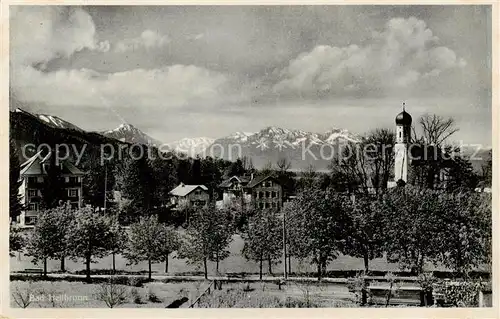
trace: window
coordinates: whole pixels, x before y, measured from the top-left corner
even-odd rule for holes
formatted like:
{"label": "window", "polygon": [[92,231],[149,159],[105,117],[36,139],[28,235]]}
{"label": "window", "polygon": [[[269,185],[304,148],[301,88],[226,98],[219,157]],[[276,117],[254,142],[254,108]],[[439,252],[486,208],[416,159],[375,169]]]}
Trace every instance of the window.
{"label": "window", "polygon": [[206,205],[206,201],[201,200],[197,200],[192,202],[193,204],[193,206],[199,207],[204,206]]}
{"label": "window", "polygon": [[37,177],[28,177],[28,183],[31,184],[33,183],[37,183]]}
{"label": "window", "polygon": [[30,203],[28,206],[28,210],[31,211],[38,211],[38,203]]}
{"label": "window", "polygon": [[266,198],[269,198],[270,196],[270,192],[268,191],[266,191]]}
{"label": "window", "polygon": [[272,198],[276,198],[276,192],[274,191],[272,191]]}
{"label": "window", "polygon": [[69,180],[70,183],[74,184],[78,183],[78,177],[70,177]]}
{"label": "window", "polygon": [[68,196],[71,197],[78,197],[78,189],[68,189]]}
{"label": "window", "polygon": [[37,217],[35,216],[26,216],[25,219],[25,224],[28,225],[34,225],[36,223],[37,219]]}
{"label": "window", "polygon": [[43,183],[44,182],[44,178],[40,176],[41,177],[37,177],[37,182],[39,183]]}
{"label": "window", "polygon": [[264,197],[264,193],[263,192],[259,192],[259,194],[258,198],[263,198]]}
{"label": "window", "polygon": [[277,203],[275,202],[273,202],[272,205],[273,208],[276,208],[277,207]]}
{"label": "window", "polygon": [[270,206],[270,204],[266,202],[265,204],[265,208],[269,208]]}
{"label": "window", "polygon": [[259,208],[263,209],[264,207],[264,203],[260,202],[262,203],[259,203]]}
{"label": "window", "polygon": [[38,191],[33,189],[29,189],[28,192],[28,197],[34,197],[38,196]]}

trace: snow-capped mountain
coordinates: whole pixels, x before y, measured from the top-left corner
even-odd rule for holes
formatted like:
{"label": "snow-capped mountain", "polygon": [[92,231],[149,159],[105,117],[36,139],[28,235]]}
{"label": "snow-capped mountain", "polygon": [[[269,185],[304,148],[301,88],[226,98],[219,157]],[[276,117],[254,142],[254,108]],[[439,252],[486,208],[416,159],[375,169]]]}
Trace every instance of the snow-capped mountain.
{"label": "snow-capped mountain", "polygon": [[183,153],[193,157],[203,152],[208,146],[212,145],[215,139],[206,137],[198,137],[194,138],[184,138],[180,140],[167,144],[171,149],[181,153]]}
{"label": "snow-capped mountain", "polygon": [[101,132],[102,135],[119,140],[123,142],[144,144],[149,145],[156,145],[158,146],[163,144],[163,143],[153,138],[132,125],[127,123],[125,123],[116,128],[112,130]]}
{"label": "snow-capped mountain", "polygon": [[357,142],[359,137],[343,129],[334,128],[323,133],[317,133],[271,126],[265,128],[258,132],[254,133],[247,133],[237,132],[225,137],[217,139],[206,149],[204,154],[209,156],[220,157],[229,160],[234,160],[243,156],[251,158],[254,165],[258,168],[268,164],[268,162],[274,163],[281,158],[287,158],[292,162],[292,166],[298,169],[307,167],[313,165],[320,169],[326,168],[335,154],[338,150],[339,146],[351,142]]}
{"label": "snow-capped mountain", "polygon": [[52,127],[64,129],[70,129],[79,131],[83,131],[82,129],[75,125],[56,116],[44,114],[36,114],[25,111],[19,108],[18,107],[15,111],[15,112],[28,114],[36,117]]}

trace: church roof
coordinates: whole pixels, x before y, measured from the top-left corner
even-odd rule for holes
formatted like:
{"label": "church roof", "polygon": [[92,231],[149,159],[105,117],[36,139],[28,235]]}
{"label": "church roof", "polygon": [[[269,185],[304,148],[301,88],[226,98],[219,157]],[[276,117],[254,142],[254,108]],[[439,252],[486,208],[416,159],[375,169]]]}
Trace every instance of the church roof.
{"label": "church roof", "polygon": [[412,121],[412,119],[411,115],[404,110],[396,116],[395,121],[397,125],[411,125]]}

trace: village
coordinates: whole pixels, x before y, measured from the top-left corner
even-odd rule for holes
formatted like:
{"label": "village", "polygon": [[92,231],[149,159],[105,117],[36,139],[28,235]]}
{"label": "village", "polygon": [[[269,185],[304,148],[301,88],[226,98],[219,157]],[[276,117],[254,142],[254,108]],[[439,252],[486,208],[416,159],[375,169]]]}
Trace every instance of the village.
{"label": "village", "polygon": [[[11,269],[13,278],[65,280],[83,280],[89,284],[105,280],[98,299],[113,307],[128,303],[126,289],[114,287],[136,282],[139,288],[147,283],[192,280],[205,282],[208,288],[203,291],[189,289],[189,296],[176,296],[178,306],[192,300],[191,307],[200,306],[215,296],[224,285],[245,284],[249,293],[253,282],[271,285],[267,289],[273,294],[296,283],[303,286],[285,300],[283,306],[292,308],[295,301],[306,307],[348,305],[435,305],[456,302],[485,306],[491,295],[487,282],[491,268],[487,264],[490,241],[488,223],[491,217],[491,190],[484,181],[468,181],[464,171],[457,172],[456,160],[416,159],[411,134],[412,117],[404,110],[395,117],[394,147],[387,148],[375,143],[376,156],[365,159],[348,157],[342,159],[337,171],[324,174],[310,170],[298,175],[289,173],[290,165],[285,159],[279,161],[274,169],[268,167],[259,171],[240,160],[231,164],[225,178],[214,186],[181,182],[165,193],[160,205],[148,210],[136,206],[118,190],[106,190],[109,172],[105,171],[104,192],[114,194],[111,198],[103,197],[103,205],[84,204],[86,173],[67,160],[55,165],[52,154],[36,154],[20,165],[19,180],[19,215],[11,219]],[[462,225],[474,231],[461,234],[473,242],[476,250],[465,259],[453,238]],[[427,177],[419,187],[416,170],[437,161],[441,167],[430,186]],[[471,291],[467,301],[454,301],[447,289],[459,283]],[[161,302],[150,288],[143,298],[135,289],[135,305],[148,304],[143,299],[148,298],[153,304]],[[31,304],[19,290],[12,299],[20,306]],[[377,172],[369,165],[387,163],[392,173]],[[47,184],[59,183],[60,192],[47,192]],[[43,195],[52,196],[52,208],[48,207]],[[436,282],[459,278],[466,281],[445,282],[439,286]],[[369,170],[368,180],[359,179],[359,174]],[[132,193],[139,192],[141,185],[132,183]],[[88,302],[88,297],[76,301],[79,307]],[[38,298],[48,305],[51,298]],[[307,291],[307,300],[302,300],[303,291]],[[31,285],[26,291],[33,295]],[[461,224],[449,222],[449,217]],[[144,270],[148,277],[140,277]],[[125,212],[128,218],[119,217]],[[419,238],[415,243],[411,237]]]}

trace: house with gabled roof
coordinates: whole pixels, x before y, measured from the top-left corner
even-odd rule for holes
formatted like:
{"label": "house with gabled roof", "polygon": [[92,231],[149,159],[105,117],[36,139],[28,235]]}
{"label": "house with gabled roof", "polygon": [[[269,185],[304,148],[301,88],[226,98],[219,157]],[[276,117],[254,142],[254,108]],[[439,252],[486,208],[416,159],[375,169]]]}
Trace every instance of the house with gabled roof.
{"label": "house with gabled roof", "polygon": [[210,200],[210,196],[208,188],[204,185],[188,185],[181,182],[179,185],[169,192],[170,198],[170,203],[173,209],[181,209],[187,207],[203,207],[208,205]]}
{"label": "house with gabled roof", "polygon": [[222,203],[220,204],[224,207],[230,206],[234,204],[241,205],[245,205],[251,201],[251,193],[249,189],[245,188],[248,184],[253,178],[253,174],[252,176],[233,176],[223,181],[218,186],[222,191]]}
{"label": "house with gabled roof", "polygon": [[20,177],[21,181],[19,192],[23,207],[18,222],[22,225],[32,225],[36,223],[43,201],[43,190],[49,174],[58,174],[61,179],[63,193],[59,201],[69,203],[73,209],[77,209],[82,207],[82,185],[84,172],[68,160],[61,160],[57,165],[56,169],[51,169],[51,165],[56,165],[52,157],[54,153],[50,152],[44,156],[41,151],[33,156],[21,165]]}
{"label": "house with gabled roof", "polygon": [[278,179],[271,174],[267,175],[258,176],[253,179],[244,187],[251,195],[252,203],[254,206],[254,208],[261,209],[274,209],[278,210],[282,208],[283,202],[283,187]]}

